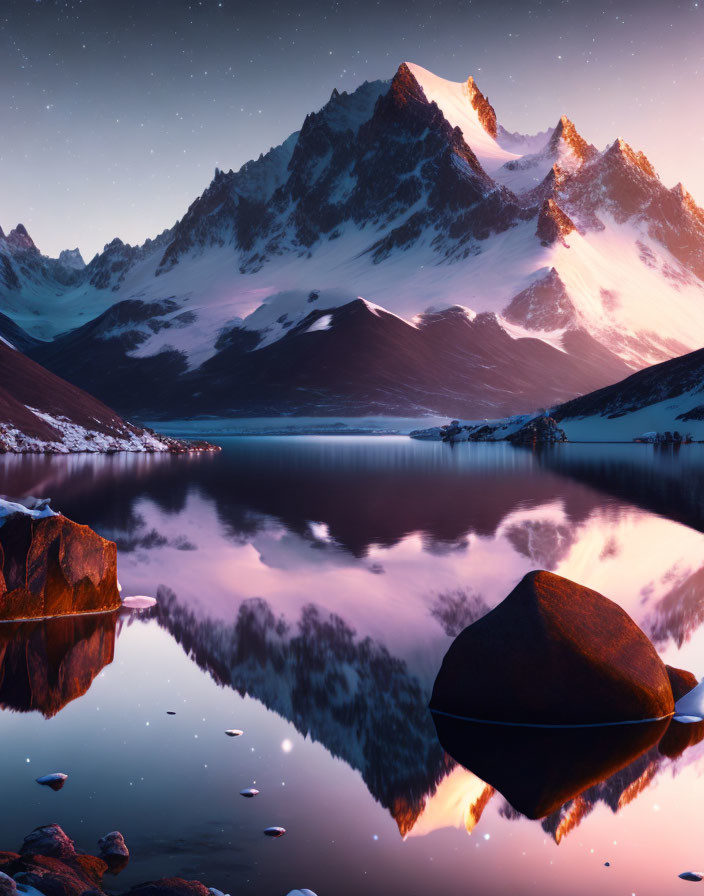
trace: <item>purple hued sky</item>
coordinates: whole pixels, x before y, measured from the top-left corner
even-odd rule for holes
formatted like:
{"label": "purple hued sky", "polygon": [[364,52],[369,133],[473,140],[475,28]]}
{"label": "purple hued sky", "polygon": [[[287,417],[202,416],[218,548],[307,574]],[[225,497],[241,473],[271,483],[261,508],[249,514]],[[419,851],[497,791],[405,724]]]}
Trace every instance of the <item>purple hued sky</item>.
{"label": "purple hued sky", "polygon": [[704,79],[704,0],[522,0],[420,0],[411,3],[394,0],[301,0],[296,4],[266,0],[4,0],[0,8],[0,224],[6,231],[22,220],[43,252],[50,254],[78,245],[87,260],[115,235],[135,244],[171,225],[210,181],[215,167],[236,168],[299,128],[306,113],[324,104],[333,88],[352,90],[364,80],[389,79],[402,60],[414,61],[444,77],[460,81],[473,74],[507,129],[533,132],[554,124],[564,112],[599,149],[619,135],[648,155],[668,187],[680,180],[704,205],[704,117],[700,111]]}

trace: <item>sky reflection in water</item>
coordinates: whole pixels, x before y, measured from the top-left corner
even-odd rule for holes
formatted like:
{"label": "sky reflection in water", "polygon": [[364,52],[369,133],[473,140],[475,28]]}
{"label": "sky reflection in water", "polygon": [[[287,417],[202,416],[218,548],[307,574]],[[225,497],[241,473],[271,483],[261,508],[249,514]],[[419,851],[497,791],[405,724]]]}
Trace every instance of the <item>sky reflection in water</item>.
{"label": "sky reflection in water", "polygon": [[[50,495],[56,508],[118,542],[120,578],[126,593],[159,594],[159,606],[152,613],[40,624],[0,636],[0,725],[3,747],[0,790],[13,811],[0,813],[0,849],[14,849],[35,825],[58,820],[87,852],[107,830],[122,829],[134,858],[112,888],[171,873],[195,876],[227,892],[284,893],[297,885],[325,893],[504,893],[661,893],[699,857],[700,748],[694,745],[674,761],[653,747],[630,766],[538,822],[520,818],[499,793],[444,755],[426,707],[434,676],[452,636],[501,600],[528,569],[546,568],[579,581],[618,601],[649,634],[666,660],[703,675],[704,455],[699,445],[661,453],[648,446],[562,446],[540,453],[489,445],[450,446],[396,438],[231,439],[219,457],[0,457],[0,493]],[[52,771],[69,772],[69,782],[58,794],[34,784],[34,777]],[[287,836],[272,842],[260,833],[268,825],[284,825]],[[262,791],[253,801],[238,796],[249,785]],[[231,727],[245,729],[241,739],[224,736]]]}

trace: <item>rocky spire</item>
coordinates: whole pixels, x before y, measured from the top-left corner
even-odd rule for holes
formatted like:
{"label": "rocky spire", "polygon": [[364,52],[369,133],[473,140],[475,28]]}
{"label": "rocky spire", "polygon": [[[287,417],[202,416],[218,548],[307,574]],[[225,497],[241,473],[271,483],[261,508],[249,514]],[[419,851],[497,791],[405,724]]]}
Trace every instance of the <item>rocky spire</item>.
{"label": "rocky spire", "polygon": [[604,156],[608,158],[620,158],[635,166],[648,176],[658,180],[657,175],[652,165],[642,151],[634,151],[623,139],[619,138],[605,150]]}
{"label": "rocky spire", "polygon": [[572,122],[566,115],[562,115],[548,143],[548,147],[551,152],[556,153],[561,143],[565,144],[580,161],[584,162],[594,157],[597,153],[597,148],[590,144],[581,136]]}
{"label": "rocky spire", "polygon": [[28,250],[35,250],[36,247],[23,224],[18,223],[16,227],[7,235],[6,240],[10,245],[17,249]]}
{"label": "rocky spire", "polygon": [[490,103],[487,97],[484,96],[477,86],[474,78],[470,76],[467,82],[469,97],[472,108],[477,112],[480,122],[489,135],[494,138],[497,138],[497,122],[495,110]]}
{"label": "rocky spire", "polygon": [[552,197],[544,201],[539,213],[536,234],[544,246],[551,245],[558,241],[565,243],[564,237],[576,229],[574,223],[560,208]]}

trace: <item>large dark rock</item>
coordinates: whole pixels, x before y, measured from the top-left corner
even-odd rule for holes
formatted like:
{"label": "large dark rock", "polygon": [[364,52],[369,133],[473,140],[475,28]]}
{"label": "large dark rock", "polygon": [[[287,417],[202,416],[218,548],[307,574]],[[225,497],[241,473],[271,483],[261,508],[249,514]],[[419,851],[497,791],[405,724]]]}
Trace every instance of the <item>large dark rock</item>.
{"label": "large dark rock", "polygon": [[121,604],[117,583],[117,558],[116,545],[100,536],[88,527],[76,524],[61,514],[36,520],[21,512],[7,517],[0,527],[0,620],[40,618],[77,613],[99,612],[118,609]]}
{"label": "large dark rock", "polygon": [[667,671],[647,637],[619,606],[591,589],[545,571],[530,572],[499,606],[463,631],[453,643],[445,657],[433,689],[430,709],[466,718],[526,725],[591,725],[659,719],[674,712],[674,700]]}

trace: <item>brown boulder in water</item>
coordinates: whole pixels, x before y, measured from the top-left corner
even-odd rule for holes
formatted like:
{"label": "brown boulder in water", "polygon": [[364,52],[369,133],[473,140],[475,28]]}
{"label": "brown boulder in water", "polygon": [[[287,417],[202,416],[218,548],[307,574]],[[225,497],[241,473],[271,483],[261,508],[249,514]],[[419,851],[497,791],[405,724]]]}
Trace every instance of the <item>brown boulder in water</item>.
{"label": "brown boulder in water", "polygon": [[592,725],[660,719],[674,712],[674,700],[667,671],[648,638],[619,606],[597,592],[547,571],[530,572],[499,606],[464,630],[450,646],[436,679],[430,704],[432,710],[470,719],[529,725]]}
{"label": "brown boulder in water", "polygon": [[88,527],[73,522],[60,514],[38,519],[22,513],[7,516],[0,528],[0,620],[43,618],[67,614],[101,612],[120,608],[121,604],[117,582],[117,558],[116,545],[100,536]]}

